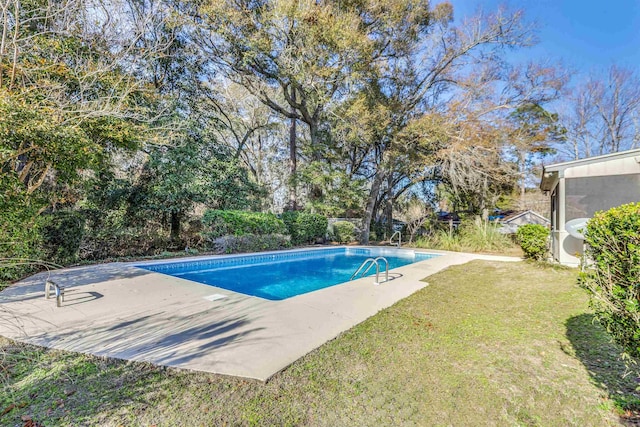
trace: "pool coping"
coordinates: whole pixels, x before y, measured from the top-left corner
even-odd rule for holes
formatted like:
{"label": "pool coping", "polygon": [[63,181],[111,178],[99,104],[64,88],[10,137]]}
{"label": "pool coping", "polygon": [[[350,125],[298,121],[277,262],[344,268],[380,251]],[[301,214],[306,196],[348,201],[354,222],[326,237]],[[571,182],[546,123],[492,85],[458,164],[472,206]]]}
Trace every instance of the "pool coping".
{"label": "pool coping", "polygon": [[[393,269],[392,281],[375,286],[370,278],[363,278],[281,300],[267,300],[139,268],[135,265],[165,263],[205,259],[201,257],[103,264],[60,270],[51,273],[51,277],[67,287],[66,299],[61,308],[56,306],[54,299],[44,300],[44,283],[49,273],[37,274],[0,292],[0,309],[10,321],[0,322],[0,335],[19,341],[65,350],[181,368],[249,378],[265,381],[301,357],[359,323],[428,285],[423,279],[452,265],[462,264],[475,259],[516,261],[520,258],[426,250],[407,248],[419,252],[439,254],[440,256]],[[310,250],[303,247],[292,251]],[[369,248],[365,246],[348,246],[356,248]],[[209,300],[216,295],[223,298]],[[230,257],[246,255],[224,255]]]}

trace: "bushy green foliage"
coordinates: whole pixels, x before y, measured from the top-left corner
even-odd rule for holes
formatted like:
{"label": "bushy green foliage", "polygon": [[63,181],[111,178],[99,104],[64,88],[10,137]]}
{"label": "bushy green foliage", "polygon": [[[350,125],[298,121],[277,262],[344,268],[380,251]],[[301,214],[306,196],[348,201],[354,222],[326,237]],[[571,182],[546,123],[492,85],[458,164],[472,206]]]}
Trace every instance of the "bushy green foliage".
{"label": "bushy green foliage", "polygon": [[41,229],[43,248],[45,260],[62,265],[66,265],[71,264],[77,261],[79,248],[84,234],[85,219],[82,214],[76,211],[66,210],[62,210],[43,215]]}
{"label": "bushy green foliage", "polygon": [[36,263],[42,258],[41,238],[37,224],[37,212],[40,207],[39,202],[30,199],[17,181],[5,176],[0,178],[0,259],[0,288],[10,282],[21,278],[34,271],[40,266]]}
{"label": "bushy green foliage", "polygon": [[367,184],[367,180],[355,176],[344,169],[324,161],[313,161],[306,165],[299,165],[299,182],[303,182],[323,189],[322,194],[308,201],[307,206],[317,212],[330,217],[338,217],[349,211],[358,213],[366,203],[365,199]]}
{"label": "bushy green foliage", "polygon": [[355,225],[348,221],[338,221],[332,224],[333,234],[336,240],[340,243],[348,243],[354,240],[355,236]]}
{"label": "bushy green foliage", "polygon": [[286,234],[287,229],[283,221],[277,218],[274,214],[266,213],[231,210],[207,210],[203,216],[204,231],[209,238],[212,239],[228,235],[240,236],[248,234],[260,235],[273,234]]}
{"label": "bushy green foliage", "polygon": [[227,235],[213,240],[213,250],[219,253],[231,254],[232,253],[253,252],[285,249],[291,247],[291,241],[290,237],[282,234],[267,234],[263,235],[246,234],[239,236]]}
{"label": "bushy green foliage", "polygon": [[138,212],[136,208],[141,202],[134,200],[139,194],[130,192],[124,181],[104,179],[105,185],[95,192],[89,193],[90,197],[84,202],[82,212],[87,219],[85,234],[80,248],[79,257],[83,260],[100,260],[112,258],[155,255],[169,249],[183,249],[184,245],[179,248],[172,244],[166,226],[164,229],[155,217],[149,214],[146,219],[142,216],[146,211]]}
{"label": "bushy green foliage", "polygon": [[326,217],[320,214],[302,213],[298,217],[297,222],[299,226],[299,231],[305,241],[311,243],[318,239],[324,238],[326,236],[328,225],[328,221]]}
{"label": "bushy green foliage", "polygon": [[385,224],[381,221],[372,221],[370,228],[370,237],[369,235],[370,241],[384,240],[384,237],[388,237],[387,233],[385,231]]}
{"label": "bushy green foliage", "polygon": [[545,226],[537,224],[527,224],[519,227],[516,234],[516,238],[523,251],[526,258],[538,260],[544,260],[548,251],[548,244],[549,230]]}
{"label": "bushy green foliage", "polygon": [[189,217],[195,203],[202,203],[208,207],[223,210],[239,210],[257,208],[265,191],[249,178],[247,169],[223,146],[194,139],[174,147],[157,147],[151,151],[151,155],[138,182],[133,186],[129,202],[146,217],[163,215],[173,217],[172,232],[175,241],[181,231],[181,223]]}
{"label": "bushy green foliage", "polygon": [[580,283],[591,294],[591,305],[597,317],[617,343],[621,345],[626,353],[636,357],[640,355],[640,203],[632,203],[614,208],[604,212],[598,212],[587,224],[585,238],[588,245],[587,256],[593,263],[587,272],[581,276]]}
{"label": "bushy green foliage", "polygon": [[317,239],[324,238],[327,232],[328,220],[324,215],[293,211],[288,211],[283,213],[281,217],[287,228],[291,239],[292,244],[297,245],[308,243],[314,243]]}
{"label": "bushy green foliage", "polygon": [[291,237],[292,244],[296,245],[300,243],[298,241],[296,238],[297,225],[296,223],[299,213],[300,212],[294,211],[284,211],[280,217],[283,222],[287,228],[288,233]]}

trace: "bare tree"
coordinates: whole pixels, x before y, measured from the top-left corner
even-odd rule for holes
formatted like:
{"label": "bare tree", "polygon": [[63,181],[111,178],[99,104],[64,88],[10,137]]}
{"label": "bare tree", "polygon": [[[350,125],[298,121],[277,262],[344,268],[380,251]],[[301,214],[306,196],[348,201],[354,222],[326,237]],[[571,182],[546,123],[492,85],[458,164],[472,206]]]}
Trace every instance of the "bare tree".
{"label": "bare tree", "polygon": [[[477,91],[476,98],[480,99],[492,92],[491,88],[500,80],[505,81],[503,61],[499,58],[504,47],[526,46],[533,42],[531,28],[523,22],[521,11],[509,12],[502,8],[491,14],[481,13],[465,21],[458,27],[451,25],[452,10],[443,7],[438,10],[439,19],[433,21],[427,36],[419,42],[409,56],[399,57],[387,67],[389,74],[382,73],[380,84],[388,94],[385,102],[393,107],[390,123],[383,138],[377,143],[382,154],[375,165],[369,197],[364,213],[362,243],[368,242],[368,228],[381,192],[388,175],[398,170],[395,163],[397,149],[398,136],[414,122],[419,122],[426,116],[434,117],[448,108],[452,100],[452,93],[468,92],[471,87]],[[433,132],[424,132],[426,147],[446,143],[447,138],[440,138],[440,129]],[[524,98],[524,90],[530,86],[524,84],[523,88],[514,85],[509,92],[515,97]],[[429,176],[430,169],[423,164],[423,169],[429,173],[418,175],[414,183]],[[458,101],[459,111],[464,109],[465,101]],[[431,156],[426,155],[422,157],[433,163]],[[530,73],[531,78],[537,77],[538,73]],[[414,167],[419,163],[410,162]],[[494,105],[496,110],[503,108]],[[470,70],[476,77],[470,76]],[[404,181],[402,177],[396,182]],[[519,80],[511,79],[513,83]]]}
{"label": "bare tree", "polygon": [[424,201],[416,197],[410,197],[406,199],[406,201],[397,211],[398,219],[405,222],[409,235],[408,244],[412,244],[416,235],[424,225],[424,224],[428,222],[433,211],[432,207]]}
{"label": "bare tree", "polygon": [[595,95],[589,86],[584,85],[576,89],[563,103],[562,107],[559,109],[561,122],[567,131],[567,137],[565,143],[559,146],[560,150],[572,158],[576,160],[582,157],[590,157],[592,154],[592,147],[593,143],[596,139],[594,124],[597,119],[597,109],[593,99]]}
{"label": "bare tree", "polygon": [[635,72],[614,65],[610,67],[606,79],[602,81],[591,80],[590,85],[594,95],[594,101],[601,123],[600,136],[599,141],[600,145],[599,149],[600,153],[615,152],[632,147],[637,133],[633,128],[636,115],[640,106],[640,80]]}
{"label": "bare tree", "polygon": [[578,84],[569,98],[562,115],[562,121],[568,132],[569,140],[568,154],[575,159],[593,155],[610,153],[637,147],[640,142],[640,79],[636,72],[613,64],[605,73],[593,73],[585,82]]}

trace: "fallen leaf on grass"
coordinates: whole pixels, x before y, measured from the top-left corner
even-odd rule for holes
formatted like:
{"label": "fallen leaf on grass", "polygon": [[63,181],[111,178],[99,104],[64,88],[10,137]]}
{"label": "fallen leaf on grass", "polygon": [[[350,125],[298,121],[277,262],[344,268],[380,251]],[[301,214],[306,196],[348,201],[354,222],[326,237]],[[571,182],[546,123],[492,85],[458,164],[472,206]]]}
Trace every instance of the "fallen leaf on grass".
{"label": "fallen leaf on grass", "polygon": [[0,415],[1,416],[3,416],[15,408],[16,406],[15,404],[11,404],[7,406]]}

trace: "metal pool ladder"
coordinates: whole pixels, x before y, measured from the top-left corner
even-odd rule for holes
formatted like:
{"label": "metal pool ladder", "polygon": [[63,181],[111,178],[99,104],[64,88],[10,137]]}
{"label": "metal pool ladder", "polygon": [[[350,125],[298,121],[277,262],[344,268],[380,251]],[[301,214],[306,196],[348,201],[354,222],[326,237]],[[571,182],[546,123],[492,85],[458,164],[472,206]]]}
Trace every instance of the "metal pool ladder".
{"label": "metal pool ladder", "polygon": [[389,242],[392,246],[394,244],[393,241],[394,238],[397,234],[398,238],[397,247],[400,248],[402,243],[402,233],[399,231],[395,231],[392,235],[389,241]]}
{"label": "metal pool ladder", "polygon": [[379,262],[384,260],[385,268],[385,282],[389,280],[389,276],[388,273],[389,269],[389,265],[388,260],[384,257],[380,256],[376,258],[368,258],[365,260],[351,277],[350,280],[352,280],[360,275],[360,277],[364,277],[371,268],[375,265],[376,269],[376,277],[374,285],[380,285],[379,277],[380,271],[380,266]]}

